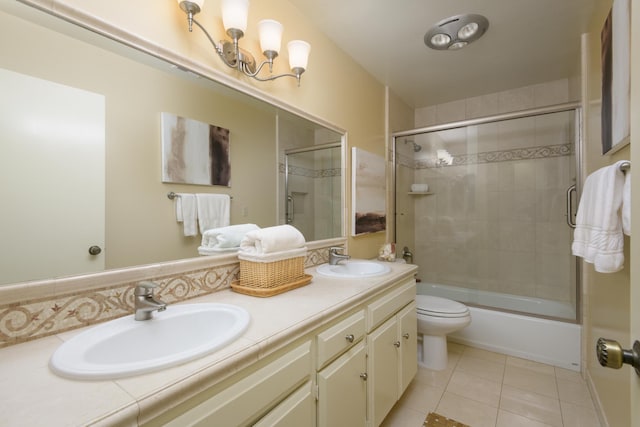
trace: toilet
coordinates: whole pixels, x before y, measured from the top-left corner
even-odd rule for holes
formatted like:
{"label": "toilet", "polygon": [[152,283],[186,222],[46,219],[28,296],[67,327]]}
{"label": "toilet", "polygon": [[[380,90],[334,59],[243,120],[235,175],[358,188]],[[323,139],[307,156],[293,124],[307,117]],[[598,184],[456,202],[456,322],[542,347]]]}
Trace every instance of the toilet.
{"label": "toilet", "polygon": [[447,352],[447,334],[460,330],[471,323],[471,315],[468,307],[461,303],[449,299],[427,295],[416,295],[417,311],[417,324],[418,334],[422,339],[422,351],[419,355],[419,364],[423,367],[434,370],[446,370],[448,357]]}

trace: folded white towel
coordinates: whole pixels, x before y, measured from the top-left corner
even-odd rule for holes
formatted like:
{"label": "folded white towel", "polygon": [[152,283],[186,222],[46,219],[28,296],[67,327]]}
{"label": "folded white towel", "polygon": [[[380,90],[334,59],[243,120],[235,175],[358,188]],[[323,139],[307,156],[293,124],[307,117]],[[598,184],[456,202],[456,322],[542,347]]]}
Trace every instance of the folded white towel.
{"label": "folded white towel", "polygon": [[197,235],[197,204],[195,195],[186,193],[179,193],[175,199],[176,217],[177,222],[183,223],[183,231],[185,236],[193,236]]}
{"label": "folded white towel", "polygon": [[222,227],[206,230],[202,235],[201,247],[220,249],[238,249],[243,238],[248,232],[260,229],[256,224],[239,224],[225,227]]}
{"label": "folded white towel", "polygon": [[305,237],[295,227],[288,225],[281,225],[279,226],[269,227],[248,232],[242,240],[240,244],[241,251],[250,255],[259,255],[289,250],[303,247],[305,244]]}
{"label": "folded white towel", "polygon": [[202,234],[207,230],[220,227],[228,226],[230,223],[230,196],[222,194],[199,193],[195,195],[197,200],[197,213],[200,232]]}
{"label": "folded white towel", "polygon": [[589,263],[593,263],[596,271],[604,273],[616,272],[622,269],[624,264],[624,256],[623,251],[624,241],[620,216],[620,210],[622,206],[624,181],[625,181],[624,173],[620,170],[620,162],[600,169],[589,175],[585,181],[583,190],[577,213],[572,250],[573,254],[581,257]]}
{"label": "folded white towel", "polygon": [[238,253],[238,258],[242,260],[250,261],[255,262],[265,263],[300,257],[305,257],[307,249],[306,247],[299,248],[286,250],[263,254],[251,254],[241,250]]}
{"label": "folded white towel", "polygon": [[221,254],[237,252],[239,249],[238,247],[232,248],[215,248],[202,246],[198,246],[198,253],[203,256],[216,255],[221,255]]}

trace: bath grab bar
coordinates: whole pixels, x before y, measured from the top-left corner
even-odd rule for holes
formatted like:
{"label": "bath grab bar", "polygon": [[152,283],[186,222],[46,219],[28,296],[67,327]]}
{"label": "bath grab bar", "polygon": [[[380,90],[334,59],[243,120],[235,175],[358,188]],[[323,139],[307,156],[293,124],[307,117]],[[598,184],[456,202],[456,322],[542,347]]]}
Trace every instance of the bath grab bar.
{"label": "bath grab bar", "polygon": [[567,224],[572,228],[576,228],[576,224],[573,218],[573,212],[572,193],[576,193],[576,184],[570,186],[567,190],[566,195],[566,214]]}
{"label": "bath grab bar", "polygon": [[[168,199],[173,200],[178,197],[180,197],[180,195],[172,191],[167,194]],[[233,198],[231,195],[230,197],[231,201]]]}

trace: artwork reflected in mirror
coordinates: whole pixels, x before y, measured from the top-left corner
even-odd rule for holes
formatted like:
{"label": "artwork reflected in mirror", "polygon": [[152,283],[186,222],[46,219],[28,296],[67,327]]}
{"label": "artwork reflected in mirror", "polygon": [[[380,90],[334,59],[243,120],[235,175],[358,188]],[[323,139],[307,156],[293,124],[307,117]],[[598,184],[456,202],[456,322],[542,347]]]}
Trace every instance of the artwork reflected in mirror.
{"label": "artwork reflected in mirror", "polygon": [[168,113],[161,113],[162,131],[163,183],[171,183],[231,186],[231,172],[229,134],[229,130],[225,128]]}

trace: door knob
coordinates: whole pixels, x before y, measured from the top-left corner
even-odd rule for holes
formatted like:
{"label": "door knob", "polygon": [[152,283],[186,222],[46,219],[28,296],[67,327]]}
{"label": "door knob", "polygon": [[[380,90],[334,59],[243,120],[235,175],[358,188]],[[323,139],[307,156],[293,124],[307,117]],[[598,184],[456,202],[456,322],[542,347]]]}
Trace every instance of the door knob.
{"label": "door knob", "polygon": [[622,348],[620,344],[616,341],[603,338],[599,338],[596,346],[596,350],[599,363],[603,366],[617,369],[621,368],[624,364],[631,364],[635,369],[636,373],[640,376],[640,341],[635,341],[632,349],[626,350]]}

